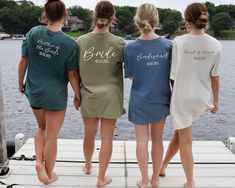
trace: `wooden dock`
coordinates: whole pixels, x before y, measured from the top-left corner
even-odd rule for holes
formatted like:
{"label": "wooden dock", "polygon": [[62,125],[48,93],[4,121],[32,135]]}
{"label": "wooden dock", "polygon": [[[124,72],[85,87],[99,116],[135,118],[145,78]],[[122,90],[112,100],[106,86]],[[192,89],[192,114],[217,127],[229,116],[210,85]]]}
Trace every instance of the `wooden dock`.
{"label": "wooden dock", "polygon": [[[100,145],[100,141],[96,141],[96,150],[94,154],[93,161],[94,163],[91,175],[84,175],[82,168],[84,164],[82,149],[82,140],[60,139],[58,143],[58,150],[57,161],[55,170],[60,177],[58,181],[48,186],[44,186],[37,180],[34,168],[35,163],[34,158],[34,146],[33,139],[29,139],[18,152],[14,155],[14,159],[11,159],[9,165],[12,171],[10,176],[6,179],[0,179],[3,185],[0,184],[0,188],[39,188],[48,187],[52,188],[91,187],[95,187],[96,183],[96,178],[98,170],[98,154]],[[195,179],[197,188],[235,188],[235,156],[222,142],[214,141],[195,141],[193,145],[195,164]],[[109,167],[107,173],[114,180],[108,187],[136,187],[136,181],[139,179],[140,175],[135,155],[135,141],[114,141],[114,145],[112,159]],[[175,157],[167,170],[167,177],[160,177],[161,188],[182,188],[185,181],[184,173],[180,161],[179,154],[175,156]],[[164,142],[165,151],[169,143],[170,142]],[[17,160],[24,155],[24,160]]]}

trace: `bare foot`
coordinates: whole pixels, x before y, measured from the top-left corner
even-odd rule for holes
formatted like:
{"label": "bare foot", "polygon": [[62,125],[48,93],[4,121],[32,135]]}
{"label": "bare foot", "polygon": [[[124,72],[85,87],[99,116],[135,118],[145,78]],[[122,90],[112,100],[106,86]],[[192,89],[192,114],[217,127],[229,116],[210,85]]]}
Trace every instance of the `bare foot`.
{"label": "bare foot", "polygon": [[151,183],[152,188],[159,188],[160,186],[159,180],[152,180]]}
{"label": "bare foot", "polygon": [[191,185],[190,185],[187,183],[185,183],[184,186],[184,188],[195,188],[194,183]]}
{"label": "bare foot", "polygon": [[140,180],[136,182],[137,187],[140,188],[147,188],[148,186],[148,181],[147,183],[143,183],[142,180]]}
{"label": "bare foot", "polygon": [[37,171],[37,176],[39,180],[40,181],[45,184],[49,184],[50,181],[48,177],[44,167],[43,164],[36,163],[38,164],[35,165],[36,173]]}
{"label": "bare foot", "polygon": [[167,167],[163,165],[162,165],[160,169],[160,171],[159,176],[164,177],[166,176],[166,169]]}
{"label": "bare foot", "polygon": [[82,171],[87,175],[90,175],[91,174],[91,170],[92,166],[91,164],[87,165],[86,163],[86,165],[82,167]]}
{"label": "bare foot", "polygon": [[104,179],[104,181],[102,181],[98,180],[96,187],[99,188],[100,188],[104,187],[112,182],[112,179],[111,178],[106,176]]}
{"label": "bare foot", "polygon": [[52,176],[49,180],[50,180],[49,183],[50,184],[58,180],[59,179],[58,175],[54,172],[53,171]]}

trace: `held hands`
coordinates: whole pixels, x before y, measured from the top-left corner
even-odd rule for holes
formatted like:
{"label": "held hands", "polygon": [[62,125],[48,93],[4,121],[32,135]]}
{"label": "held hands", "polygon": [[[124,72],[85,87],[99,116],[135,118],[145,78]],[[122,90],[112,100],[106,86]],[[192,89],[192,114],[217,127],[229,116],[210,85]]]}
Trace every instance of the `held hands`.
{"label": "held hands", "polygon": [[74,98],[73,103],[74,101],[74,105],[77,111],[78,109],[79,111],[79,107],[81,106],[81,97],[79,94],[77,97],[77,94]]}

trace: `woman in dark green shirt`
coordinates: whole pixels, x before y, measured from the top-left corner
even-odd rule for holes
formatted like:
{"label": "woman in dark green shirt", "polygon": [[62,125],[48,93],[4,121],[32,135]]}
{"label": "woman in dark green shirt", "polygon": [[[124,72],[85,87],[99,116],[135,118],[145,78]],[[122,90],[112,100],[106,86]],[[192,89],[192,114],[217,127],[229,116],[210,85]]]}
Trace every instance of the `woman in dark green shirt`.
{"label": "woman in dark green shirt", "polygon": [[[79,81],[77,71],[77,65],[78,51],[76,42],[70,38],[61,31],[64,22],[67,16],[66,9],[64,3],[59,0],[49,0],[45,5],[45,19],[47,23],[47,26],[38,26],[33,28],[27,33],[26,38],[23,42],[22,47],[22,57],[19,64],[19,91],[26,94],[38,123],[39,128],[36,132],[35,137],[36,168],[38,179],[45,184],[51,183],[57,180],[58,176],[53,171],[55,164],[57,149],[57,139],[64,120],[67,103],[67,88],[68,82],[70,82],[75,94],[75,102],[76,106],[79,106],[80,100]],[[24,78],[27,69],[26,84],[24,84]],[[45,160],[45,166],[43,163]]]}

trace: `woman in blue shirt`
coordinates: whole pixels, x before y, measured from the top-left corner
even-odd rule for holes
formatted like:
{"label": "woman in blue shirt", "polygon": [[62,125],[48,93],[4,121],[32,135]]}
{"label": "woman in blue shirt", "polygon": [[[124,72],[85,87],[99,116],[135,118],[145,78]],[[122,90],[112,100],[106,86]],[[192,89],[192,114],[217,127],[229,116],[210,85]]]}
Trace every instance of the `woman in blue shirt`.
{"label": "woman in blue shirt", "polygon": [[143,4],[138,9],[135,18],[136,24],[140,30],[141,36],[136,41],[128,43],[125,47],[124,51],[125,67],[125,77],[133,80],[129,104],[129,112],[128,119],[135,125],[136,139],[137,143],[136,154],[142,177],[141,181],[137,181],[137,186],[142,188],[147,187],[149,182],[148,173],[148,162],[149,158],[148,153],[148,142],[149,136],[151,136],[152,142],[152,147],[151,154],[153,166],[153,172],[151,180],[152,187],[159,187],[159,172],[163,155],[163,145],[162,140],[163,130],[166,118],[169,113],[169,109],[171,93],[170,82],[171,53],[172,45],[170,41],[155,34],[155,29],[159,22],[158,12],[155,6],[150,4]]}

